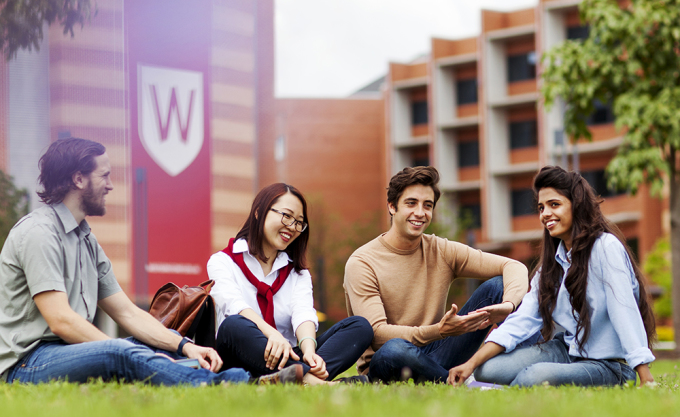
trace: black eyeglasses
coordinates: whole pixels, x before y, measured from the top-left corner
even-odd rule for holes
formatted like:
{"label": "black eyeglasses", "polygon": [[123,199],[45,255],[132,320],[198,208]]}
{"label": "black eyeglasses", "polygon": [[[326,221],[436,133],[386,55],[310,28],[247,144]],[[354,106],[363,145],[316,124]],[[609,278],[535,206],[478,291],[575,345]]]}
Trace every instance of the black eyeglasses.
{"label": "black eyeglasses", "polygon": [[273,208],[270,209],[270,210],[279,214],[283,217],[281,219],[281,223],[286,226],[294,226],[296,231],[301,233],[305,231],[308,225],[306,222],[299,221],[289,214],[285,213]]}

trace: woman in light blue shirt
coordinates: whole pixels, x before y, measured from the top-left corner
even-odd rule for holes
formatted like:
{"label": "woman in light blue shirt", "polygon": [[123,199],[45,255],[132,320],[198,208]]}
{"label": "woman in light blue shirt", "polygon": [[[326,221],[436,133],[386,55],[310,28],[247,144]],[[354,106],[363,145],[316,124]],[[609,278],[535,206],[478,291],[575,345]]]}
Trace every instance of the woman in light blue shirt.
{"label": "woman in light blue shirt", "polygon": [[[637,371],[642,385],[654,381],[647,365],[654,360],[650,347],[655,334],[654,318],[645,287],[645,281],[619,229],[604,217],[599,206],[601,200],[581,175],[558,167],[545,167],[535,176],[533,188],[537,199],[540,220],[545,230],[542,244],[541,259],[531,284],[531,289],[516,312],[488,337],[484,346],[467,362],[449,371],[449,382],[455,385],[462,383],[474,372],[478,381],[507,385],[529,386],[547,383],[551,385],[618,385],[635,380]],[[520,345],[540,330],[545,342],[530,346]],[[566,330],[553,336],[555,324]]]}

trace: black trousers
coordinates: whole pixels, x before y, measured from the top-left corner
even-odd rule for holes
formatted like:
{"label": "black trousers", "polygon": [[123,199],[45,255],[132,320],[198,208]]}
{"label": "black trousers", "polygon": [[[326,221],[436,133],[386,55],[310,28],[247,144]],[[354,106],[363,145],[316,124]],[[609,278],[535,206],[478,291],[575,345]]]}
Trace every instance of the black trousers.
{"label": "black trousers", "polygon": [[[242,368],[250,372],[255,377],[276,372],[266,367],[264,353],[268,339],[260,330],[255,323],[241,315],[233,315],[226,318],[221,324],[218,331],[216,343],[216,349],[224,363],[223,369],[234,368]],[[373,338],[372,328],[366,319],[362,317],[354,316],[345,319],[337,323],[327,331],[317,338],[317,347],[316,352],[326,363],[326,368],[329,374],[328,381],[332,380],[355,364],[358,359],[370,345]],[[296,361],[289,358],[285,366],[299,363],[303,365],[305,375],[310,370],[310,366],[302,361]],[[294,347],[295,353],[302,359],[302,353],[299,347]]]}

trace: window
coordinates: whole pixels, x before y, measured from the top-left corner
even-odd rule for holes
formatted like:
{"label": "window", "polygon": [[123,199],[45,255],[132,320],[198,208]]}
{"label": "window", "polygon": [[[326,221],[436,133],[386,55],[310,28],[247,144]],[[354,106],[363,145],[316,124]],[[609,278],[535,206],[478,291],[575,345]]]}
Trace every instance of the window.
{"label": "window", "polygon": [[533,51],[528,53],[508,56],[507,62],[508,68],[508,82],[523,81],[521,80],[535,79],[536,75],[536,55]]}
{"label": "window", "polygon": [[284,160],[286,155],[285,137],[283,136],[278,136],[275,141],[274,155],[275,161],[279,162]]}
{"label": "window", "polygon": [[511,196],[512,212],[512,216],[519,216],[536,214],[536,210],[533,193],[532,189],[527,188],[525,189],[521,189],[513,190]]}
{"label": "window", "polygon": [[408,151],[408,157],[410,161],[410,165],[413,167],[420,166],[430,166],[429,153],[429,147],[426,145],[422,145],[417,147],[413,148]]}
{"label": "window", "polygon": [[582,26],[577,26],[567,27],[567,39],[574,40],[587,39],[589,35],[589,25],[584,25]]}
{"label": "window", "polygon": [[477,89],[477,79],[469,79],[467,80],[462,80],[458,81],[456,86],[457,98],[457,104],[460,105],[469,104],[478,102]]}
{"label": "window", "polygon": [[481,204],[466,204],[461,206],[460,213],[460,218],[466,223],[465,226],[474,229],[481,228]]}
{"label": "window", "polygon": [[459,167],[470,167],[479,166],[479,144],[478,140],[462,142],[458,143],[458,163]]}
{"label": "window", "polygon": [[592,186],[595,191],[595,193],[603,197],[611,197],[623,194],[625,194],[625,192],[618,191],[608,188],[607,184],[604,170],[597,170],[593,171],[580,172],[585,180]]}
{"label": "window", "polygon": [[613,113],[612,105],[609,103],[603,103],[599,100],[595,99],[593,103],[595,109],[593,113],[588,117],[587,122],[588,125],[595,125],[612,123],[615,121],[615,117]]}
{"label": "window", "polygon": [[412,161],[412,167],[423,166],[428,166],[430,165],[428,157],[414,157]]}
{"label": "window", "polygon": [[412,119],[412,125],[419,125],[428,123],[428,110],[427,101],[416,101],[411,103]]}
{"label": "window", "polygon": [[510,130],[509,134],[510,140],[510,149],[516,149],[537,146],[537,129],[536,120],[531,120],[529,121],[523,121],[510,123]]}

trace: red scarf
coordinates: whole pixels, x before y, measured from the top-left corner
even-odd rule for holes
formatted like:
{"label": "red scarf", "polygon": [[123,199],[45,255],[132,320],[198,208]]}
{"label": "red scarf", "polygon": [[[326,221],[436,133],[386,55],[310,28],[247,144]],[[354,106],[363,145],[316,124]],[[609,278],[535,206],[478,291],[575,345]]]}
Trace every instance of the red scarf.
{"label": "red scarf", "polygon": [[272,285],[270,286],[259,280],[254,276],[247,266],[244,261],[243,253],[233,253],[234,238],[231,238],[226,248],[221,251],[227,254],[241,270],[244,275],[251,284],[257,288],[257,297],[258,305],[262,313],[264,320],[270,325],[275,328],[273,295],[277,293],[287,279],[293,265],[290,263],[280,270],[278,276]]}

